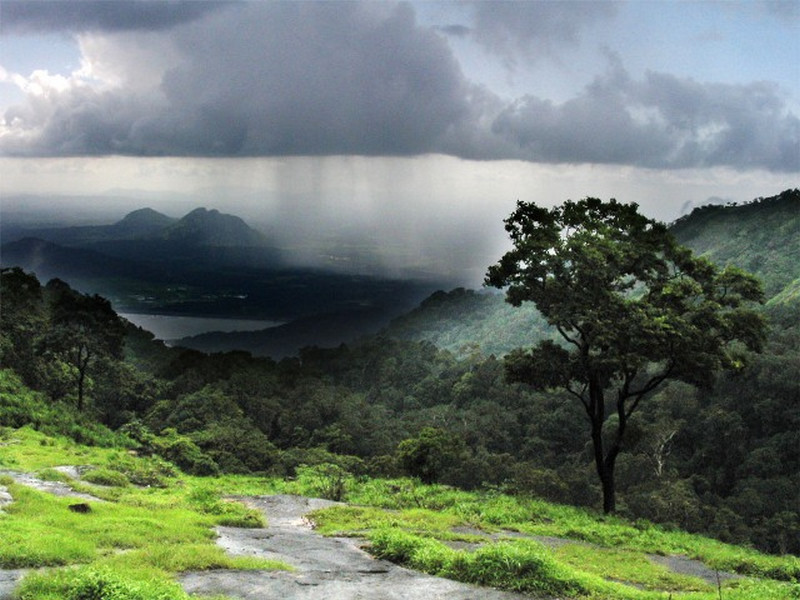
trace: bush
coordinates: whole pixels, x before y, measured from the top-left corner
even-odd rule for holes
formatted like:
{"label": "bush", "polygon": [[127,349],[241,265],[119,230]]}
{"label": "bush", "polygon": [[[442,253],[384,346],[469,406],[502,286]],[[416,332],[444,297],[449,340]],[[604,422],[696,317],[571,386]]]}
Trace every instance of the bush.
{"label": "bush", "polygon": [[265,523],[262,513],[255,509],[247,508],[244,504],[234,501],[223,500],[216,491],[203,487],[196,487],[188,494],[187,499],[196,509],[203,513],[213,515],[217,517],[216,521],[221,525],[244,528],[255,528],[264,527]]}
{"label": "bush", "polygon": [[36,476],[40,479],[45,481],[58,482],[65,482],[70,480],[70,477],[58,470],[51,468],[47,468],[41,470],[36,473]]}
{"label": "bush", "polygon": [[169,428],[162,432],[161,436],[152,438],[156,453],[176,465],[186,473],[201,476],[215,476],[219,474],[220,469],[216,462],[189,438],[179,434],[175,429]]}
{"label": "bush", "polygon": [[528,540],[490,544],[471,553],[454,550],[437,541],[392,528],[376,530],[370,537],[371,551],[377,557],[421,570],[425,572],[450,578],[459,581],[523,592],[575,595],[583,594],[589,591],[571,572],[556,563],[550,552],[542,545],[534,541]]}
{"label": "bush", "polygon": [[339,465],[330,463],[324,463],[317,465],[309,466],[303,465],[297,468],[297,482],[303,490],[312,495],[338,502],[345,499],[354,479],[352,475]]}
{"label": "bush", "polygon": [[82,477],[84,481],[95,484],[100,485],[118,487],[125,487],[131,483],[124,473],[105,468],[97,468],[86,472]]}
{"label": "bush", "polygon": [[176,477],[178,473],[175,467],[171,464],[158,457],[149,457],[143,458],[122,454],[118,454],[109,460],[109,469],[116,471],[126,476],[129,482],[135,485],[146,487],[167,487],[168,483],[167,479]]}

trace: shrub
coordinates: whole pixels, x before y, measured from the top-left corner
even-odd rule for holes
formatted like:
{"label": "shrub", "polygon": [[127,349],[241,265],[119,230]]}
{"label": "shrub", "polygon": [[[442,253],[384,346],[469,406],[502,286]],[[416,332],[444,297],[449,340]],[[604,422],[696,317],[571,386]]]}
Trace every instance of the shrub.
{"label": "shrub", "polygon": [[338,502],[344,500],[353,480],[353,476],[338,464],[324,463],[317,465],[309,466],[303,465],[297,468],[297,482],[301,488],[313,495]]}
{"label": "shrub", "polygon": [[82,477],[84,481],[95,484],[107,486],[122,487],[126,486],[130,484],[128,478],[124,473],[106,468],[97,468],[86,472]]}
{"label": "shrub", "polygon": [[125,475],[132,484],[147,487],[168,487],[167,479],[175,477],[179,474],[174,466],[158,457],[151,457],[141,458],[122,454],[118,454],[108,462],[109,468]]}
{"label": "shrub", "polygon": [[57,574],[37,573],[30,575],[23,583],[18,593],[21,598],[45,597],[50,598],[62,598],[66,600],[177,600],[189,597],[177,584],[158,577],[148,580],[142,580],[114,572],[108,569],[96,568],[84,568],[75,571],[68,570]]}
{"label": "shrub", "polygon": [[62,482],[69,481],[70,477],[58,470],[51,468],[47,468],[41,470],[36,473],[36,476],[40,479],[46,481],[58,482]]}
{"label": "shrub", "polygon": [[514,591],[574,595],[583,594],[589,591],[572,572],[558,564],[547,549],[536,541],[524,540],[486,545],[471,553],[451,549],[439,541],[423,537],[393,528],[375,530],[370,537],[371,551],[377,557],[455,580]]}

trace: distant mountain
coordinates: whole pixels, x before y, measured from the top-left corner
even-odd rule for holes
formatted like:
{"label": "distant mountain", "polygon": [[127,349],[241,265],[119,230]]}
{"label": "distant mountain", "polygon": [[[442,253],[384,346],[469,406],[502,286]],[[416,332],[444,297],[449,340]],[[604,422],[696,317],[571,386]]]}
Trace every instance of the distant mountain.
{"label": "distant mountain", "polygon": [[221,213],[214,209],[199,208],[192,211],[175,223],[171,224],[160,232],[157,237],[173,242],[198,246],[225,247],[255,247],[267,245],[267,239],[262,234],[248,226],[241,218],[231,215]]}
{"label": "distant mountain", "polygon": [[[15,241],[26,238],[35,238],[66,247],[82,248],[130,262],[175,265],[180,269],[191,268],[215,269],[235,267],[260,268],[276,268],[282,264],[280,250],[269,246],[266,237],[248,225],[239,217],[201,208],[195,209],[180,219],[171,218],[150,208],[144,208],[132,212],[113,224],[36,229],[17,227],[6,228],[4,241]],[[57,275],[62,278],[71,276],[70,270]],[[106,275],[127,277],[127,272]],[[65,265],[69,262],[66,256],[59,264]]]}
{"label": "distant mountain", "polygon": [[552,337],[553,333],[544,318],[532,304],[527,303],[517,308],[505,302],[504,295],[495,291],[477,291],[457,288],[449,292],[438,291],[425,300],[414,310],[393,320],[384,333],[390,337],[419,341],[428,341],[443,349],[459,354],[472,352],[476,348],[486,354],[503,355],[513,348],[530,345],[531,340]]}
{"label": "distant mountain", "polygon": [[18,229],[17,236],[37,238],[63,245],[85,247],[103,243],[126,241],[148,242],[153,241],[168,241],[182,246],[233,247],[264,247],[268,242],[264,235],[249,226],[240,217],[222,213],[215,209],[197,208],[178,220],[167,216],[150,208],[144,208],[131,212],[119,221],[109,225],[76,226],[56,228],[34,229]]}
{"label": "distant mountain", "polygon": [[144,208],[132,212],[128,214],[121,220],[112,225],[105,227],[109,237],[116,239],[130,239],[155,237],[171,226],[176,223],[176,219],[169,217],[150,208]]}
{"label": "distant mountain", "polygon": [[144,208],[127,214],[122,220],[109,225],[96,225],[63,227],[36,229],[19,229],[15,231],[17,239],[26,238],[36,238],[65,246],[79,246],[86,247],[100,242],[152,238],[177,221],[150,208]]}
{"label": "distant mountain", "polygon": [[245,350],[257,356],[267,356],[276,360],[297,354],[301,348],[312,346],[325,347],[336,347],[343,343],[349,343],[361,337],[379,332],[393,315],[383,307],[358,309],[316,315],[299,319],[283,325],[260,331],[226,332],[213,332],[171,341],[176,345],[209,353],[237,350]]}

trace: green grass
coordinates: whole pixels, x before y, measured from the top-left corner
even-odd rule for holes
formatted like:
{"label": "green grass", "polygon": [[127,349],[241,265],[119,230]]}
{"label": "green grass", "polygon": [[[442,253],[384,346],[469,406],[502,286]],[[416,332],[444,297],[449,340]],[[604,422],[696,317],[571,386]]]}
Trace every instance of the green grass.
{"label": "green grass", "polygon": [[[581,509],[495,493],[469,493],[442,486],[423,486],[407,480],[365,480],[350,491],[350,502],[368,504],[372,507],[332,507],[311,514],[321,534],[358,535],[369,538],[373,554],[429,573],[510,590],[538,592],[572,598],[652,600],[761,600],[787,600],[800,598],[800,558],[771,556],[679,531],[670,531],[646,522],[634,523]],[[677,574],[649,560],[645,554],[682,555],[700,560],[712,569],[735,572],[757,578],[724,581],[721,590],[699,578]],[[576,541],[551,550],[532,539],[510,539],[510,532],[533,536],[551,536]],[[483,545],[472,551],[452,549],[445,542],[458,539],[475,542],[483,538]],[[473,535],[454,534],[453,527],[466,527],[476,531]]]}
{"label": "green grass", "polygon": [[[243,504],[225,500],[214,486],[199,478],[181,478],[171,465],[131,455],[124,449],[82,447],[66,439],[48,437],[26,428],[5,433],[0,450],[0,459],[5,468],[35,472],[44,479],[64,481],[77,490],[90,493],[103,499],[88,502],[91,509],[87,514],[72,512],[68,506],[79,502],[73,498],[59,497],[15,483],[7,476],[2,479],[14,500],[0,515],[0,568],[26,568],[43,569],[29,573],[17,590],[19,600],[152,600],[189,598],[173,580],[177,573],[192,570],[223,569],[288,569],[286,564],[250,557],[231,557],[215,544],[213,526],[218,525],[257,527],[265,525],[261,513],[247,508]],[[92,465],[89,478],[102,485],[74,481],[52,467],[63,464]],[[145,479],[155,477],[159,487],[139,487],[128,483],[138,477]]]}
{"label": "green grass", "polygon": [[[348,477],[343,491],[349,503],[312,513],[319,532],[328,535],[356,535],[368,538],[373,554],[433,574],[485,586],[572,599],[621,600],[800,600],[800,559],[790,556],[778,557],[641,522],[634,523],[585,510],[496,493],[466,492],[439,485],[427,486],[411,480],[383,480]],[[45,567],[28,575],[18,590],[19,600],[149,600],[189,598],[175,582],[175,574],[190,570],[219,569],[275,569],[287,566],[255,558],[229,557],[213,543],[214,525],[264,527],[263,516],[226,496],[283,493],[316,496],[320,486],[319,474],[290,481],[252,476],[193,477],[180,474],[173,466],[158,459],[134,456],[125,448],[84,447],[67,438],[46,436],[29,428],[0,431],[0,465],[60,481],[105,500],[90,502],[91,513],[79,515],[67,509],[75,500],[38,492],[2,477],[15,501],[0,514],[0,568]],[[681,555],[700,560],[711,568],[752,576],[723,582],[721,589],[698,578],[675,574],[649,560],[645,554]],[[90,467],[84,481],[74,481],[53,467],[64,464]],[[555,548],[546,547],[531,536],[554,536],[575,541]],[[468,550],[448,546],[454,541],[474,543]]]}

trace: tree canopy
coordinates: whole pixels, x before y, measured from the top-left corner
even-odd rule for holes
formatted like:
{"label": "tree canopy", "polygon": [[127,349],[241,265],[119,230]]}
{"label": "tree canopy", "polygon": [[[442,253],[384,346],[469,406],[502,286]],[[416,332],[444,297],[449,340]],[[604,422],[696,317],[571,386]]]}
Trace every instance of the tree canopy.
{"label": "tree canopy", "polygon": [[[523,201],[505,222],[513,247],[487,273],[486,284],[506,289],[507,301],[515,306],[532,301],[563,339],[561,345],[545,340],[532,349],[513,351],[506,360],[508,378],[542,389],[563,388],[580,401],[589,419],[597,472],[603,487],[603,505],[606,513],[615,510],[614,466],[623,443],[629,418],[643,399],[668,378],[708,386],[718,370],[742,367],[745,350],[760,351],[766,323],[746,304],[763,299],[760,283],[754,276],[732,266],[721,270],[677,243],[664,225],[640,214],[637,205],[588,198],[548,209]],[[615,430],[607,437],[603,428],[614,414]],[[613,408],[607,405],[607,398],[613,398]]]}

